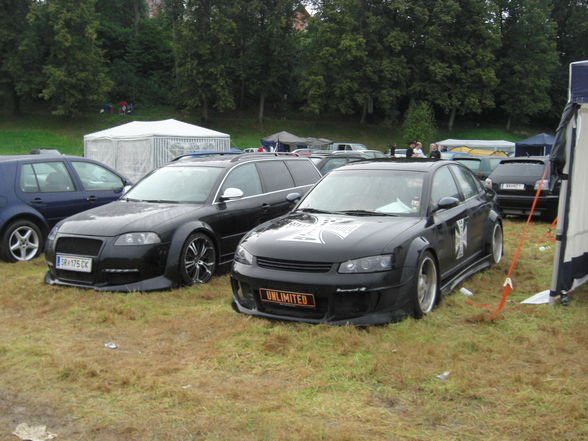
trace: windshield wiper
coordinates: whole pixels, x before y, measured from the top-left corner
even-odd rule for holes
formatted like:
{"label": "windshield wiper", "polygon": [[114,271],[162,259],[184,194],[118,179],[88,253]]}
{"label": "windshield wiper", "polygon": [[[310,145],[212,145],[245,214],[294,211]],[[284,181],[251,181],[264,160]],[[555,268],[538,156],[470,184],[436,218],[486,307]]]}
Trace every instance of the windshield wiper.
{"label": "windshield wiper", "polygon": [[301,212],[314,213],[333,214],[333,212],[331,211],[322,210],[313,208],[301,208],[296,210],[297,211]]}
{"label": "windshield wiper", "polygon": [[372,211],[366,210],[361,210],[357,209],[359,210],[345,210],[339,211],[336,213],[340,213],[352,215],[376,216],[397,216],[396,214],[379,212]]}
{"label": "windshield wiper", "polygon": [[142,202],[153,203],[176,203],[179,201],[165,200],[142,200]]}

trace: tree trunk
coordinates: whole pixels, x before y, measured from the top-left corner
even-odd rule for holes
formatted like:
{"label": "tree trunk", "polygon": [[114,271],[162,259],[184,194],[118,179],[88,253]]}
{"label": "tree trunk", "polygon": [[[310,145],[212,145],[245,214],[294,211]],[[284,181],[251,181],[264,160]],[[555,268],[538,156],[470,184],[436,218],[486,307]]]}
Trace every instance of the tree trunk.
{"label": "tree trunk", "polygon": [[266,96],[264,91],[260,95],[259,100],[258,119],[258,123],[263,127],[264,114],[265,102]]}
{"label": "tree trunk", "polygon": [[133,21],[134,36],[137,37],[138,35],[138,26],[140,19],[140,13],[141,13],[139,5],[139,0],[134,0],[133,3],[134,14]]}
{"label": "tree trunk", "polygon": [[367,97],[364,101],[363,105],[361,118],[360,123],[362,125],[366,124],[368,106],[368,102]]}
{"label": "tree trunk", "polygon": [[451,110],[448,125],[448,131],[452,132],[454,125],[456,113],[456,109],[454,106]]}
{"label": "tree trunk", "polygon": [[207,123],[209,121],[208,108],[208,102],[207,97],[203,97],[202,101],[201,112],[201,120],[203,123]]}
{"label": "tree trunk", "polygon": [[508,133],[511,129],[511,125],[512,119],[511,115],[509,115],[507,121],[506,128],[506,130]]}

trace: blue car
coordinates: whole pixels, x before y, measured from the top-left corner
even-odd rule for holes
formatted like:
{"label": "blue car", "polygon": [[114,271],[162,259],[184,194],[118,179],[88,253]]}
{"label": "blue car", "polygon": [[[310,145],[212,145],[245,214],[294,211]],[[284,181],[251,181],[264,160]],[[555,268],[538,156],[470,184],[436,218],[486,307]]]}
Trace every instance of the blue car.
{"label": "blue car", "polygon": [[28,155],[0,156],[0,259],[10,262],[27,261],[37,257],[43,250],[46,237],[52,226],[62,219],[85,210],[105,204],[119,198],[124,188],[130,185],[128,179],[101,163],[81,157],[50,154],[32,154]]}

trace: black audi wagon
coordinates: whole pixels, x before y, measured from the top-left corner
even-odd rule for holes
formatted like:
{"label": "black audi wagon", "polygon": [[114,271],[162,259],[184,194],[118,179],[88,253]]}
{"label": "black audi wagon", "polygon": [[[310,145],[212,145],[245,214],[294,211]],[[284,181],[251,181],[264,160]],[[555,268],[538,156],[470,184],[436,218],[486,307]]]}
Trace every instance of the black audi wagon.
{"label": "black audi wagon", "polygon": [[502,222],[498,210],[494,191],[485,188],[469,169],[456,162],[400,159],[353,162],[331,171],[309,192],[289,214],[263,224],[248,233],[237,248],[231,274],[234,307],[238,312],[261,317],[317,323],[368,325],[382,324],[410,315],[418,318],[432,311],[442,294],[448,293],[467,277],[501,260],[503,248]]}
{"label": "black audi wagon", "polygon": [[47,241],[46,258],[49,269],[45,277],[47,284],[86,287],[107,291],[142,291],[168,289],[176,286],[208,282],[218,266],[231,261],[237,244],[244,234],[259,224],[283,214],[292,209],[292,203],[286,198],[289,193],[305,194],[321,176],[311,161],[305,158],[267,153],[185,159],[170,163],[150,173],[129,190],[120,200],[68,218],[57,224],[50,233]]}

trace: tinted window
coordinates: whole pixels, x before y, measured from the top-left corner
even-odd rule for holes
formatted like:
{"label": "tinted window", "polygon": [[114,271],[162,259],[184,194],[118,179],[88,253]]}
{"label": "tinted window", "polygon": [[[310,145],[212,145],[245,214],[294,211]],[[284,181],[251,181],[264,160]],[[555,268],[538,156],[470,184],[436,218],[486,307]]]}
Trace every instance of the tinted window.
{"label": "tinted window", "polygon": [[450,172],[448,167],[443,167],[435,172],[432,184],[431,201],[432,206],[436,207],[441,199],[445,197],[453,197],[460,200],[459,192],[453,176]]}
{"label": "tinted window", "polygon": [[297,160],[295,161],[286,161],[285,163],[294,179],[296,186],[300,186],[312,184],[316,182],[320,177],[318,172],[314,166],[308,161],[302,161]]}
{"label": "tinted window", "polygon": [[257,166],[263,179],[265,192],[271,192],[294,187],[294,181],[283,161],[275,161],[261,161],[257,163]]}
{"label": "tinted window", "polygon": [[341,166],[345,165],[346,163],[359,160],[360,158],[355,159],[353,158],[331,158],[326,161],[323,165],[321,169],[322,174],[325,174],[330,171]]}
{"label": "tinted window", "polygon": [[456,166],[451,166],[456,175],[458,181],[462,191],[466,199],[474,196],[479,193],[479,188],[476,182],[476,179],[468,169],[462,167]]}
{"label": "tinted window", "polygon": [[474,172],[478,171],[480,169],[481,161],[480,159],[458,158],[454,159],[467,167]]}
{"label": "tinted window", "polygon": [[45,192],[66,192],[75,190],[72,180],[63,162],[48,162],[46,163],[36,163],[24,165],[21,170],[20,187],[23,192],[34,192],[38,191]]}
{"label": "tinted window", "polygon": [[498,165],[493,172],[493,175],[498,176],[514,176],[537,177],[538,179],[543,175],[544,169],[544,163],[541,161],[511,161],[509,162],[504,162]]}
{"label": "tinted window", "polygon": [[244,196],[251,196],[263,193],[262,192],[262,186],[255,164],[251,163],[235,167],[227,177],[221,189],[221,196],[227,188],[237,188],[243,191]]}
{"label": "tinted window", "polygon": [[123,180],[113,172],[99,165],[87,162],[81,162],[73,161],[72,164],[81,180],[83,188],[87,191],[108,190],[119,190],[123,188],[124,184]]}

